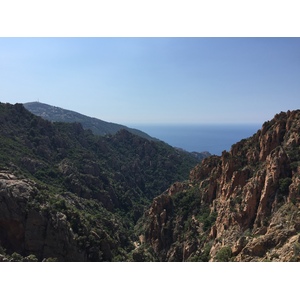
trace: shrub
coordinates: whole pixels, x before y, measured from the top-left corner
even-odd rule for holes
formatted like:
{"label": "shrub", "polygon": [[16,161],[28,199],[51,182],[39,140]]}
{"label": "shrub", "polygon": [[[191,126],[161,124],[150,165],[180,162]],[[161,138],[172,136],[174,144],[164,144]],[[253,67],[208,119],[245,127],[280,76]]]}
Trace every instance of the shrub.
{"label": "shrub", "polygon": [[212,242],[210,242],[206,244],[205,245],[203,249],[203,252],[201,253],[200,260],[198,261],[207,262],[210,260],[210,251],[212,246]]}
{"label": "shrub", "polygon": [[31,254],[30,255],[24,258],[23,261],[26,262],[38,262],[38,260],[35,255]]}
{"label": "shrub", "polygon": [[6,253],[5,254],[5,250],[1,245],[0,248],[0,255],[5,255]]}
{"label": "shrub", "polygon": [[280,179],[279,182],[279,192],[283,195],[288,195],[289,191],[289,187],[292,182],[292,179],[289,177],[285,177],[287,178]]}
{"label": "shrub", "polygon": [[218,262],[229,262],[232,255],[232,252],[230,247],[226,246],[226,247],[221,248],[216,255],[216,258]]}
{"label": "shrub", "polygon": [[57,262],[58,261],[57,258],[50,257],[45,260],[43,261],[48,262]]}
{"label": "shrub", "polygon": [[53,203],[53,207],[58,210],[60,211],[68,209],[67,208],[66,203],[64,199],[59,199]]}
{"label": "shrub", "polygon": [[203,223],[203,230],[206,231],[212,227],[216,220],[217,216],[217,212],[214,211],[210,213],[210,212],[209,208],[205,207],[204,207],[200,213],[201,214],[197,217],[199,222]]}
{"label": "shrub", "polygon": [[299,165],[299,162],[297,161],[293,162],[290,164],[291,169],[296,172]]}
{"label": "shrub", "polygon": [[23,261],[23,257],[18,253],[14,252],[11,256],[12,261],[16,262],[20,262]]}

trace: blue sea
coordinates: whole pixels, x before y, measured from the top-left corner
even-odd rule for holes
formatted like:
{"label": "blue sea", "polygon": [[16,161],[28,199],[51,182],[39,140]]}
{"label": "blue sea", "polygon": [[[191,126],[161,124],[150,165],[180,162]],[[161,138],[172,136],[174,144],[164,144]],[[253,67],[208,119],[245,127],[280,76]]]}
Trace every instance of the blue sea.
{"label": "blue sea", "polygon": [[217,124],[219,125],[135,125],[136,128],[145,132],[151,136],[159,139],[167,143],[172,146],[181,148],[190,152],[194,151],[199,152],[207,151],[212,154],[221,155],[222,151],[226,150],[229,151],[232,145],[242,139],[250,137],[254,134],[261,128],[261,124],[223,125]]}

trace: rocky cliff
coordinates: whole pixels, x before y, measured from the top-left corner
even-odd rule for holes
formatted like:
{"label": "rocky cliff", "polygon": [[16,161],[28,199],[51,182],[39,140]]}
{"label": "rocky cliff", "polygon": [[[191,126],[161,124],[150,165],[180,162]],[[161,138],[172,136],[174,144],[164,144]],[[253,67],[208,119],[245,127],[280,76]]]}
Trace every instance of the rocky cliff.
{"label": "rocky cliff", "polygon": [[137,260],[172,261],[300,261],[300,165],[300,110],[277,114],[271,121],[265,122],[260,130],[250,138],[241,141],[232,146],[229,152],[224,151],[221,156],[212,156],[205,159],[191,171],[189,180],[173,184],[166,192],[155,198],[150,208],[141,220],[137,227],[140,238],[133,256]]}
{"label": "rocky cliff", "polygon": [[[36,183],[27,179],[19,179],[8,172],[0,172],[0,229],[1,245],[2,249],[9,249],[10,254],[17,253],[22,256],[26,257],[34,255],[38,260],[54,258],[61,261],[86,261],[86,254],[84,251],[80,252],[76,246],[74,234],[67,220],[66,215],[58,211],[51,210],[49,204],[46,202],[36,205],[34,201],[38,196],[38,187]],[[5,260],[3,254],[0,259]]]}

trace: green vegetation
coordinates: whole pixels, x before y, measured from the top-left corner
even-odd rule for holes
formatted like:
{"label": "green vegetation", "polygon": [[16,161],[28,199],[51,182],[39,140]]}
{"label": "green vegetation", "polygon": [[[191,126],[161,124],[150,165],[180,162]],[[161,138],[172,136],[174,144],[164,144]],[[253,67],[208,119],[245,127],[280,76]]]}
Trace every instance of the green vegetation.
{"label": "green vegetation", "polygon": [[285,196],[288,195],[289,191],[289,187],[292,182],[292,179],[289,177],[285,177],[287,178],[283,178],[279,179],[279,190],[280,194],[285,195]]}
{"label": "green vegetation", "polygon": [[216,256],[216,260],[219,262],[229,262],[231,258],[232,254],[231,248],[227,246],[226,246],[222,248],[217,252]]}
{"label": "green vegetation", "polygon": [[[126,261],[126,254],[133,250],[132,241],[134,237],[134,225],[154,198],[168,188],[173,182],[183,180],[188,176],[190,169],[198,163],[197,159],[190,154],[177,150],[162,142],[152,141],[133,134],[125,130],[121,130],[114,135],[96,136],[89,130],[84,130],[81,124],[75,123],[52,123],[32,114],[21,105],[0,104],[0,168],[7,170],[21,178],[28,178],[37,183],[37,195],[27,203],[27,211],[34,210],[39,211],[46,216],[55,216],[57,212],[63,213],[74,233],[79,248],[86,252],[88,261],[112,261],[116,256]],[[14,260],[21,259],[15,255]]]}
{"label": "green vegetation", "polygon": [[[16,175],[32,188],[26,201],[21,201],[23,217],[11,224],[5,221],[0,229],[0,261],[53,261],[70,260],[74,257],[89,261],[206,261],[213,260],[224,262],[233,260],[231,248],[226,244],[216,253],[215,257],[210,257],[211,246],[216,247],[218,242],[234,244],[234,236],[231,241],[230,230],[233,223],[245,239],[252,240],[264,231],[254,231],[254,225],[269,226],[272,221],[272,215],[289,196],[291,210],[296,211],[300,191],[296,186],[299,164],[299,146],[289,137],[290,147],[279,146],[268,150],[263,155],[272,158],[279,153],[283,153],[283,163],[280,167],[280,178],[275,178],[266,194],[266,205],[262,220],[256,223],[255,214],[247,221],[248,210],[252,214],[252,207],[242,208],[253,191],[252,199],[261,197],[266,173],[266,163],[261,154],[261,134],[275,134],[272,121],[264,124],[263,129],[251,138],[245,139],[233,145],[231,151],[207,160],[191,172],[191,181],[186,180],[191,170],[199,161],[191,155],[171,147],[164,143],[142,138],[123,129],[112,135],[97,136],[77,123],[51,123],[30,113],[21,105],[0,105],[0,167],[2,171]],[[54,237],[56,233],[63,235],[57,242],[61,248],[55,254],[56,240],[52,239],[46,256],[40,253],[44,251],[30,251],[24,245],[26,226],[41,234],[43,240],[49,231]],[[292,261],[299,260],[299,242],[294,244]],[[288,141],[280,124],[278,140]],[[34,215],[36,223],[27,225],[27,218]],[[218,227],[223,226],[228,236],[222,237]],[[14,194],[4,193],[5,201]],[[259,203],[254,203],[253,210],[258,210]],[[153,198],[157,197],[152,207],[148,210]],[[19,234],[10,244],[8,237],[15,237]],[[169,191],[165,192],[173,183],[178,181]],[[221,222],[215,228],[216,219]],[[34,230],[40,222],[39,230]],[[69,246],[67,256],[64,251]],[[6,233],[8,227],[12,232]],[[289,188],[294,181],[293,189]],[[299,225],[294,227],[299,230]]]}
{"label": "green vegetation", "polygon": [[207,208],[199,218],[199,221],[203,223],[203,230],[205,231],[210,230],[211,226],[212,227],[216,220],[217,216],[217,212],[213,211],[213,212],[208,211],[208,209]]}
{"label": "green vegetation", "polygon": [[199,254],[194,255],[188,260],[191,262],[208,262],[210,259],[210,252],[212,245],[212,241],[211,241],[207,243],[206,243],[203,248],[201,253]]}
{"label": "green vegetation", "polygon": [[190,223],[191,217],[193,214],[199,222],[203,224],[203,230],[205,231],[209,230],[216,220],[217,216],[217,212],[211,212],[209,207],[206,203],[201,204],[201,197],[199,189],[197,186],[186,189],[182,192],[180,192],[173,196],[173,199],[176,211],[179,211],[181,216],[186,219],[188,224]]}
{"label": "green vegetation", "polygon": [[139,136],[145,138],[149,140],[156,140],[140,130],[129,128],[125,126],[118,124],[107,122],[94,118],[90,117],[68,110],[57,107],[52,106],[38,102],[32,102],[28,103],[24,103],[24,107],[37,116],[41,116],[47,120],[54,122],[65,122],[72,123],[76,122],[82,124],[83,128],[91,130],[95,135],[99,135],[103,136],[109,134],[114,134],[123,129],[125,129],[130,132]]}

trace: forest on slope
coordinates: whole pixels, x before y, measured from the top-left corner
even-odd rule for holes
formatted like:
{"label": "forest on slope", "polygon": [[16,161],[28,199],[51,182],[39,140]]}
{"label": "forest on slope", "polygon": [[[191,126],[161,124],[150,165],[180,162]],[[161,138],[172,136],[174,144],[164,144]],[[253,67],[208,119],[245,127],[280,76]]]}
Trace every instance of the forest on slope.
{"label": "forest on slope", "polygon": [[22,260],[29,256],[39,260],[52,259],[62,261],[99,261],[128,260],[128,254],[133,247],[134,233],[134,225],[155,196],[163,192],[172,182],[185,179],[191,169],[199,161],[190,154],[177,150],[163,142],[151,141],[122,130],[113,135],[97,136],[89,130],[84,130],[80,123],[72,123],[50,122],[32,114],[21,105],[0,104],[0,240],[2,256],[8,255],[10,260]]}
{"label": "forest on slope", "polygon": [[123,129],[142,137],[151,140],[158,140],[148,135],[142,131],[119,124],[104,121],[99,119],[86,116],[76,112],[53,106],[44,103],[38,102],[29,102],[24,104],[23,104],[26,109],[30,111],[30,112],[47,120],[54,122],[80,123],[84,129],[90,129],[95,135],[99,135],[103,136],[107,134],[114,134]]}

